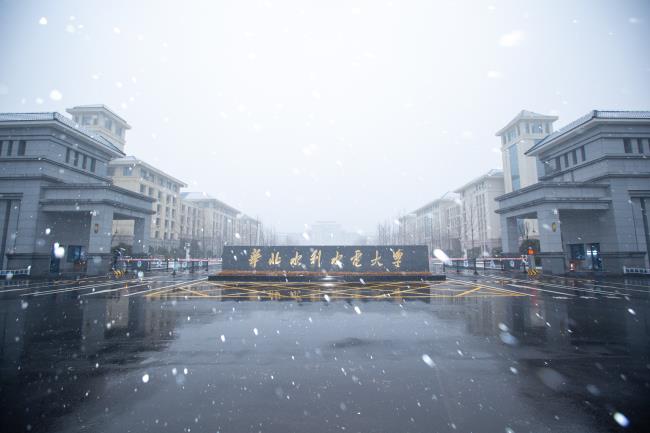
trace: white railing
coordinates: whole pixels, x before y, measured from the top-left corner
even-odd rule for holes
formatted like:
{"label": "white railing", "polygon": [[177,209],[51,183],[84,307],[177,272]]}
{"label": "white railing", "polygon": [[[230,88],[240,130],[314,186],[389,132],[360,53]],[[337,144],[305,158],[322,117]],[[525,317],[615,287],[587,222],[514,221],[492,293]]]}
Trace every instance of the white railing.
{"label": "white railing", "polygon": [[626,274],[646,275],[650,275],[650,269],[645,268],[633,267],[629,267],[623,266],[623,273]]}
{"label": "white railing", "polygon": [[27,267],[23,269],[7,270],[0,270],[0,277],[15,276],[23,275],[24,276],[29,276],[31,271],[31,266],[27,266]]}

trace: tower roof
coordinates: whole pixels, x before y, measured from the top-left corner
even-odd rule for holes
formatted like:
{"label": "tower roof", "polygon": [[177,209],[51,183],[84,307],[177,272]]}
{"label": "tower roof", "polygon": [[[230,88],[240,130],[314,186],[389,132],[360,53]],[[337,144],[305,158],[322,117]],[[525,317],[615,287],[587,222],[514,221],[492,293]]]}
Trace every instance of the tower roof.
{"label": "tower roof", "polygon": [[103,104],[89,104],[87,105],[78,105],[71,108],[67,108],[66,111],[70,114],[75,114],[80,113],[91,112],[104,111],[112,117],[122,123],[125,129],[131,129],[131,127],[126,120],[117,114],[107,106]]}
{"label": "tower roof", "polygon": [[521,110],[508,124],[495,133],[496,136],[500,136],[504,134],[507,130],[518,122],[522,120],[549,120],[553,122],[559,119],[557,116],[545,115],[534,112],[527,110]]}

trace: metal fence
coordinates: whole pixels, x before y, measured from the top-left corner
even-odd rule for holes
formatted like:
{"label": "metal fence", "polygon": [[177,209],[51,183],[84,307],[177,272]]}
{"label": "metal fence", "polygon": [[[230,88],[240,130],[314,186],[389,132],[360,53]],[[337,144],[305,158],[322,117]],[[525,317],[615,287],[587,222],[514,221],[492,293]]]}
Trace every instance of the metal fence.
{"label": "metal fence", "polygon": [[434,273],[459,272],[463,270],[504,271],[519,272],[527,272],[530,267],[526,257],[487,257],[474,259],[464,258],[452,258],[447,261],[442,261],[434,258],[431,263],[431,269]]}
{"label": "metal fence", "polygon": [[197,259],[147,258],[124,258],[117,260],[115,268],[123,271],[142,272],[150,271],[169,272],[183,272],[188,271],[188,272],[217,270],[221,265],[221,259],[195,258]]}
{"label": "metal fence", "polygon": [[0,277],[4,277],[8,279],[15,276],[30,276],[31,270],[31,266],[27,266],[27,267],[22,269],[8,270],[0,270]]}
{"label": "metal fence", "polygon": [[623,273],[625,274],[640,275],[650,275],[650,269],[637,267],[629,267],[623,266]]}

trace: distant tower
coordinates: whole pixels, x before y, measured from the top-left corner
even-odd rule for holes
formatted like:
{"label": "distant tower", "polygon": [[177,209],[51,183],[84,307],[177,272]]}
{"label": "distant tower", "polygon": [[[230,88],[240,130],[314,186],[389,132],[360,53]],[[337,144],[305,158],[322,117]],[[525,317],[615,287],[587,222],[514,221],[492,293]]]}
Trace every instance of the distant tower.
{"label": "distant tower", "polygon": [[523,110],[495,135],[501,136],[505,193],[509,193],[538,182],[538,173],[537,158],[524,155],[533,145],[553,131],[553,123],[559,118],[555,116],[543,115],[529,111]]}
{"label": "distant tower", "polygon": [[117,146],[120,150],[124,151],[126,130],[131,128],[126,121],[104,105],[99,104],[95,105],[84,105],[66,109],[66,111],[73,116],[73,120],[79,125],[84,128],[107,139]]}

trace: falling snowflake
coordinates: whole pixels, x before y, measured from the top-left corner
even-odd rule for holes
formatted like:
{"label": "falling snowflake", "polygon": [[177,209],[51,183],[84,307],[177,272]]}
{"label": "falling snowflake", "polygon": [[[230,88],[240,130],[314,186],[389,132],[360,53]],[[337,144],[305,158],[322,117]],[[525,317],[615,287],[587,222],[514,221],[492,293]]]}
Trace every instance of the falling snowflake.
{"label": "falling snowflake", "polygon": [[630,423],[627,417],[623,414],[619,412],[615,412],[613,416],[614,419],[620,426],[624,427],[628,427]]}
{"label": "falling snowflake", "polygon": [[53,101],[57,101],[61,100],[63,95],[62,94],[59,90],[55,89],[54,89],[50,92],[49,96]]}
{"label": "falling snowflake", "polygon": [[422,361],[430,367],[433,368],[437,365],[435,363],[432,359],[428,354],[423,354],[421,358],[422,358]]}

